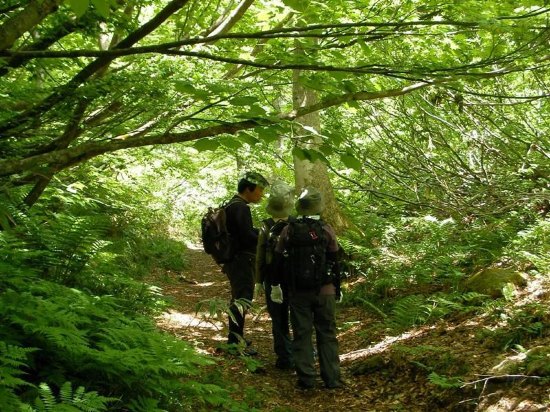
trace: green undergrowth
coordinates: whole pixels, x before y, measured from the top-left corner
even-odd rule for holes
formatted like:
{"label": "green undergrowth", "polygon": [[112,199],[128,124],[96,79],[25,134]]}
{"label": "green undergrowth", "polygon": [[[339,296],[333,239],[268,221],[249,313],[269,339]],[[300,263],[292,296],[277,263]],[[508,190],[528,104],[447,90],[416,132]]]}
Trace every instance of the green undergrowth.
{"label": "green undergrowth", "polygon": [[125,205],[112,199],[84,196],[60,189],[50,188],[45,203],[28,210],[20,206],[16,196],[0,198],[3,219],[0,234],[0,394],[0,409],[8,411],[148,411],[249,410],[245,402],[232,400],[232,388],[223,382],[213,383],[200,374],[201,369],[213,364],[213,360],[197,353],[191,345],[157,328],[153,317],[169,305],[161,291],[142,280],[152,269],[179,271],[185,266],[185,246],[167,235],[165,216],[144,212],[135,205]]}

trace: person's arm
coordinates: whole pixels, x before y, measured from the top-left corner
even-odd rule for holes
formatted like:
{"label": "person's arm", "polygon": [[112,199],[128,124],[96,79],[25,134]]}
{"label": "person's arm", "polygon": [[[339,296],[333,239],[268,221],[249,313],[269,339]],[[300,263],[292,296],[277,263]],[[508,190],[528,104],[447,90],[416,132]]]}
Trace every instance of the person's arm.
{"label": "person's arm", "polygon": [[263,224],[259,231],[256,251],[255,270],[255,284],[259,283],[263,284],[265,280],[266,275],[264,270],[265,264],[265,255],[266,257],[265,245],[267,238],[267,228],[265,224]]}
{"label": "person's arm", "polygon": [[326,225],[325,229],[329,238],[329,242],[327,246],[327,250],[326,255],[327,263],[333,283],[335,287],[335,296],[338,301],[341,297],[341,272],[340,263],[338,255],[339,246],[337,240],[336,235],[333,229],[330,225]]}

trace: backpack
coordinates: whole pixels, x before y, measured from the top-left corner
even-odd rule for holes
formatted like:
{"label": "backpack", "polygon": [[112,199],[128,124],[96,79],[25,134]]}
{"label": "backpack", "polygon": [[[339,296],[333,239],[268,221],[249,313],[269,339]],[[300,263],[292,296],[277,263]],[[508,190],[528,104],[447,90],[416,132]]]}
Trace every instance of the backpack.
{"label": "backpack", "polygon": [[272,266],[275,249],[282,231],[289,223],[291,221],[291,217],[287,220],[280,220],[275,222],[273,218],[268,218],[263,221],[265,225],[268,230],[263,246],[265,253],[264,263],[262,261],[262,271],[268,276],[272,275],[273,268]]}
{"label": "backpack", "polygon": [[226,222],[226,208],[231,204],[236,202],[229,201],[216,208],[210,207],[202,218],[201,223],[201,237],[204,251],[212,256],[216,263],[221,264],[230,262],[234,258],[235,252],[235,243],[227,229]]}
{"label": "backpack", "polygon": [[317,290],[323,285],[331,282],[326,257],[326,253],[328,244],[330,239],[323,227],[322,221],[304,217],[289,223],[288,236],[286,244],[286,252],[288,256],[286,261],[287,267],[286,273],[290,276],[289,280],[289,284],[292,290],[297,291]]}
{"label": "backpack", "polygon": [[267,230],[266,229],[267,234],[262,245],[264,250],[264,257],[260,269],[263,274],[265,279],[271,279],[275,273],[275,268],[273,259],[275,255],[275,247],[276,247],[283,230],[293,219],[291,216],[286,220],[280,220],[276,222],[273,218],[265,219],[263,222]]}

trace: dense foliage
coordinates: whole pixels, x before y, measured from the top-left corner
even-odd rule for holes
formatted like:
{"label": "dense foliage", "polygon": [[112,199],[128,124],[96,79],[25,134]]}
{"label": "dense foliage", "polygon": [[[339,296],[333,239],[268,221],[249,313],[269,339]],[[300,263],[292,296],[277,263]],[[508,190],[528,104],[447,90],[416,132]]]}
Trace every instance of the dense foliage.
{"label": "dense foliage", "polygon": [[[508,322],[488,333],[499,351],[548,333],[549,320],[537,302],[515,308],[513,288],[506,287],[499,301],[463,288],[465,278],[485,268],[513,268],[531,279],[548,279],[550,272],[550,150],[548,44],[550,36],[548,2],[532,0],[394,1],[229,1],[7,0],[0,8],[0,404],[6,410],[118,410],[151,411],[155,410],[244,409],[217,380],[215,386],[197,375],[199,366],[210,363],[186,343],[156,330],[153,318],[170,304],[147,280],[149,274],[179,272],[185,266],[185,245],[198,242],[198,220],[204,209],[232,193],[239,173],[252,167],[271,177],[293,181],[296,159],[326,165],[339,206],[353,225],[339,237],[351,257],[343,302],[380,315],[380,327],[390,334],[457,314],[484,312]],[[457,384],[447,376],[462,372],[426,363],[426,373],[441,386]],[[302,106],[295,94],[296,84],[316,94],[316,103]],[[319,113],[320,127],[299,127],[297,120],[313,113]],[[266,215],[261,207],[252,210],[256,221]],[[436,348],[417,349],[428,360]]]}

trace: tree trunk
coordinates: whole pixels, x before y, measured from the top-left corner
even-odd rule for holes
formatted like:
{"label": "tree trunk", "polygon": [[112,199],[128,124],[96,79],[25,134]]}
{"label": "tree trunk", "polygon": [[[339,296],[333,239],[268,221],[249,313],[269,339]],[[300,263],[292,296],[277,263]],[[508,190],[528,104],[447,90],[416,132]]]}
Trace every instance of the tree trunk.
{"label": "tree trunk", "polygon": [[[337,233],[340,233],[347,229],[351,226],[349,221],[343,214],[335,198],[333,187],[329,178],[326,164],[318,160],[312,162],[308,160],[304,160],[294,157],[294,162],[295,182],[297,193],[307,186],[314,186],[322,192],[324,200],[325,208],[323,214],[323,219],[333,226]],[[298,112],[300,108],[317,104],[318,100],[317,93],[313,90],[304,88],[300,82],[300,71],[296,70],[293,73],[293,109]],[[301,125],[310,127],[320,132],[321,128],[319,112],[314,112],[295,119]],[[302,148],[313,149],[319,146],[321,142],[321,138],[316,135],[311,135],[307,130],[303,129],[298,132],[304,137],[301,141]]]}

